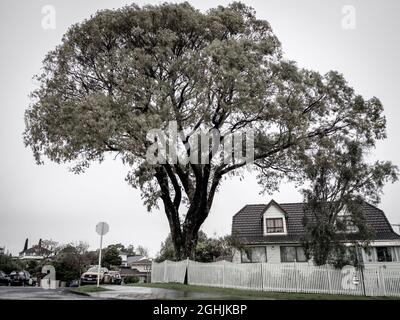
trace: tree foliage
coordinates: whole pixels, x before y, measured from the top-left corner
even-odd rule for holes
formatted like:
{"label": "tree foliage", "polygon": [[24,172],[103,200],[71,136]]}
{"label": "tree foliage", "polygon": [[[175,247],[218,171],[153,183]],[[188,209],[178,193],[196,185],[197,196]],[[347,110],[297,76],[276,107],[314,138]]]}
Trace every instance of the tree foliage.
{"label": "tree foliage", "polygon": [[328,262],[340,266],[350,263],[357,264],[359,252],[348,252],[345,243],[352,243],[356,248],[367,247],[369,243],[374,237],[374,232],[366,222],[364,214],[366,200],[372,203],[378,203],[385,182],[397,180],[397,168],[389,162],[377,161],[373,163],[366,162],[365,157],[366,150],[359,141],[348,141],[342,148],[332,145],[332,141],[321,141],[320,146],[313,155],[307,158],[304,173],[307,180],[311,181],[310,187],[302,190],[306,203],[304,219],[306,234],[303,240],[307,256],[312,257],[317,266]]}
{"label": "tree foliage", "polygon": [[107,268],[111,268],[113,266],[119,267],[121,265],[122,261],[122,259],[119,254],[119,250],[113,245],[109,245],[105,250],[104,254],[102,258],[102,265]]}
{"label": "tree foliage", "polygon": [[77,243],[72,243],[64,245],[58,247],[57,251],[57,255],[52,263],[55,268],[56,272],[56,278],[59,280],[68,282],[79,279],[82,273],[86,271],[89,266],[95,264],[97,261],[98,257],[97,253],[92,251],[88,251],[89,245],[86,243],[81,241]]}
{"label": "tree foliage", "polygon": [[0,255],[0,270],[8,274],[13,271],[18,271],[22,270],[24,266],[23,265],[21,262],[21,261],[13,259],[10,255]]}
{"label": "tree foliage", "polygon": [[[74,172],[80,173],[94,161],[102,161],[108,153],[116,153],[131,170],[126,179],[132,186],[140,188],[145,205],[150,210],[162,203],[169,223],[176,256],[182,258],[193,255],[200,227],[208,216],[217,190],[225,177],[243,174],[245,169],[254,170],[263,189],[269,192],[276,190],[282,178],[298,179],[304,152],[317,147],[321,137],[334,138],[336,146],[342,144],[344,139],[357,139],[368,145],[374,145],[375,140],[385,138],[385,119],[382,114],[382,105],[377,98],[366,100],[356,93],[338,72],[331,71],[322,76],[317,72],[300,68],[293,62],[283,58],[280,44],[267,21],[258,19],[253,9],[236,1],[227,7],[219,6],[202,13],[187,3],[138,6],[134,4],[120,9],[99,11],[89,19],[70,27],[64,36],[60,45],[48,53],[43,63],[43,71],[37,78],[41,86],[32,93],[32,103],[26,112],[25,144],[31,148],[38,163],[42,163],[44,156],[57,163],[72,162]],[[183,132],[179,142],[187,152],[194,149],[190,137],[198,135],[200,131],[218,130],[221,134],[220,147],[232,133],[254,130],[254,162],[238,161],[234,157],[227,163],[210,153],[209,162],[204,164],[167,162],[153,165],[146,162],[146,153],[149,143],[145,135],[153,128],[165,129],[171,121],[177,122],[178,130]]]}
{"label": "tree foliage", "polygon": [[[226,236],[217,238],[213,237],[208,237],[203,231],[199,231],[198,240],[195,247],[194,252],[193,258],[197,261],[204,262],[212,262],[219,258],[228,258],[228,259],[232,257],[235,249],[243,250],[243,245],[237,237],[233,236]],[[176,255],[174,248],[172,239],[170,233],[165,241],[161,244],[161,248],[159,253],[156,259],[157,262],[161,262],[165,260],[179,260]]]}
{"label": "tree foliage", "polygon": [[140,246],[137,246],[135,251],[137,255],[141,255],[142,256],[147,257],[149,256],[149,252],[148,248],[147,248],[143,246],[139,245]]}

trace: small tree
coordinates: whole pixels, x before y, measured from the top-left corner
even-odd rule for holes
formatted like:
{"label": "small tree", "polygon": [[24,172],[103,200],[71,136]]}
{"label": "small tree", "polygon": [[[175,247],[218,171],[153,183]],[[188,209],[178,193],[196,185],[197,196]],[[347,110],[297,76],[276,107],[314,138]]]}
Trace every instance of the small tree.
{"label": "small tree", "polygon": [[8,255],[4,254],[6,255],[0,255],[0,270],[8,274],[13,271],[18,271],[24,268],[20,260],[15,260],[10,256],[12,255]]}
{"label": "small tree", "polygon": [[41,265],[38,261],[34,260],[29,260],[26,264],[25,268],[31,275],[36,276],[40,271],[42,266]]}
{"label": "small tree", "polygon": [[[382,162],[378,161],[372,164],[366,163],[364,157],[365,150],[359,141],[348,141],[342,148],[332,145],[332,141],[322,140],[320,148],[316,150],[315,154],[309,154],[305,161],[305,178],[311,181],[311,186],[302,190],[306,204],[303,222],[305,226],[306,233],[303,242],[306,254],[308,258],[312,257],[316,265],[322,265],[328,262],[340,267],[348,263],[355,264],[359,261],[357,252],[350,252],[343,243],[348,242],[367,247],[374,234],[365,221],[363,210],[366,200],[375,203],[379,202],[385,181],[397,181],[397,168],[389,162]],[[350,227],[354,232],[348,233]],[[354,231],[357,239],[355,242]]]}
{"label": "small tree", "polygon": [[52,252],[52,254],[57,255],[58,252],[61,248],[58,242],[51,239],[43,239],[45,240],[41,240],[41,247],[46,249]]}
{"label": "small tree", "polygon": [[148,248],[146,248],[140,245],[139,244],[136,248],[135,252],[139,255],[146,257],[150,256],[149,255],[149,251]]}
{"label": "small tree", "polygon": [[23,251],[26,251],[28,248],[28,237],[25,241]]}
{"label": "small tree", "polygon": [[171,234],[168,234],[168,235],[164,242],[161,243],[161,247],[160,251],[157,256],[155,260],[158,262],[161,262],[165,260],[180,260],[176,258],[176,252],[175,252],[173,243],[172,239]]}
{"label": "small tree", "polygon": [[82,264],[82,260],[78,251],[73,245],[67,245],[61,249],[58,254],[53,264],[55,268],[56,272],[56,276],[58,280],[69,282],[73,280],[79,279],[84,270],[84,265]]}
{"label": "small tree", "polygon": [[[209,237],[202,231],[200,231],[197,242],[194,255],[194,260],[202,262],[211,262],[220,257],[231,257],[234,253],[235,249],[239,250],[243,250],[244,248],[238,238],[234,236],[228,236],[216,238]],[[175,254],[170,234],[168,236],[161,246],[161,249],[156,259],[157,263],[166,260],[178,260]]]}
{"label": "small tree", "polygon": [[118,249],[113,245],[111,245],[107,247],[104,253],[104,255],[102,259],[102,265],[108,268],[112,267],[113,266],[120,266],[122,262],[122,258],[120,257]]}

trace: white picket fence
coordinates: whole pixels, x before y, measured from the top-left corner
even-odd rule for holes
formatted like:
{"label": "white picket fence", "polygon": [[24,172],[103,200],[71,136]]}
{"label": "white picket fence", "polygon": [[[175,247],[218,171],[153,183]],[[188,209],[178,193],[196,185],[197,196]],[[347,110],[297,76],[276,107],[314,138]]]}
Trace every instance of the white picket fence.
{"label": "white picket fence", "polygon": [[178,262],[166,261],[159,263],[153,263],[152,268],[151,281],[155,283],[160,282],[169,282],[184,283],[187,270],[187,283],[195,285],[280,292],[293,292],[377,296],[400,296],[400,263],[391,263],[383,265],[377,264],[369,264],[361,271],[349,266],[341,270],[328,266],[316,266],[306,263],[283,263],[279,264],[269,263],[246,263],[240,264],[224,261],[209,263],[203,263],[187,260]]}
{"label": "white picket fence", "polygon": [[152,263],[151,282],[157,283],[161,282],[166,283],[170,282],[183,283],[184,281],[188,263],[188,260],[184,261],[174,262],[166,260],[162,263]]}

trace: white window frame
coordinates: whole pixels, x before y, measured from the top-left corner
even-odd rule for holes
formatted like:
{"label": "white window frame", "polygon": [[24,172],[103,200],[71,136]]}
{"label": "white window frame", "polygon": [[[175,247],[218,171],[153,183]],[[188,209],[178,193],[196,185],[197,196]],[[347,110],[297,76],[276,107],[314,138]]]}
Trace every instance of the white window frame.
{"label": "white window frame", "polygon": [[[273,205],[270,207],[264,212],[263,217],[263,222],[262,220],[263,226],[263,232],[264,236],[272,236],[287,235],[287,226],[285,213],[278,207],[274,205]],[[277,219],[280,218],[283,220],[283,232],[275,233],[267,233],[267,230],[266,219]],[[272,207],[272,206],[277,209],[280,212],[269,213],[268,210]]]}

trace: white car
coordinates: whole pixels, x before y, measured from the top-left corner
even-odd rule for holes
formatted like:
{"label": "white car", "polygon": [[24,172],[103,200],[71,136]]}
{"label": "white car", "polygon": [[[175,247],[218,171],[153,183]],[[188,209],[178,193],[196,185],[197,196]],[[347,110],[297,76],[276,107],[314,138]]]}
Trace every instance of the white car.
{"label": "white car", "polygon": [[[88,284],[96,284],[97,282],[98,270],[98,266],[96,266],[89,268],[86,272],[82,274],[80,281],[81,285]],[[100,267],[100,278],[99,276],[100,281],[98,282],[103,283],[105,279],[105,278],[108,273],[109,272],[107,268]]]}

